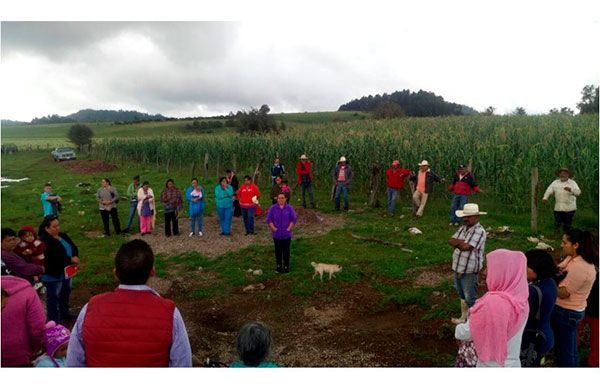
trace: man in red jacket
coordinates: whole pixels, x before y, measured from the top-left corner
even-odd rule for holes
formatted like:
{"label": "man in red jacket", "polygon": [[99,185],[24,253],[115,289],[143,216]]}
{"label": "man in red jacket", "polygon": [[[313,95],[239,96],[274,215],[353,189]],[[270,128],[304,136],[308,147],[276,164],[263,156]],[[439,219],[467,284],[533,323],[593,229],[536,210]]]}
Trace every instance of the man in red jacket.
{"label": "man in red jacket", "polygon": [[72,331],[66,360],[67,367],[191,367],[191,350],[186,328],[180,313],[173,301],[163,298],[154,290],[147,285],[149,278],[155,275],[153,251],[148,244],[142,240],[136,239],[122,245],[116,255],[114,273],[121,283],[115,291],[94,296],[82,309]]}
{"label": "man in red jacket", "polygon": [[392,167],[386,171],[387,191],[388,212],[392,216],[395,212],[396,204],[398,195],[400,191],[403,187],[404,182],[404,178],[408,177],[412,171],[404,168],[400,168],[400,163],[397,159],[392,162]]}
{"label": "man in red jacket", "polygon": [[252,181],[252,179],[247,174],[244,178],[244,183],[238,190],[236,194],[242,210],[242,215],[246,232],[245,235],[254,235],[254,220],[257,204],[259,203],[260,193],[259,189]]}
{"label": "man in red jacket", "polygon": [[301,185],[302,204],[303,208],[306,208],[306,200],[305,196],[306,192],[308,192],[312,209],[316,208],[316,206],[312,186],[312,163],[308,160],[307,156],[303,154],[300,159],[296,166],[296,170],[298,178],[297,185]]}
{"label": "man in red jacket", "polygon": [[463,210],[464,206],[468,201],[469,196],[473,193],[482,191],[477,184],[474,177],[464,164],[458,165],[458,170],[454,176],[452,184],[447,190],[455,193],[451,205],[449,220],[449,225],[459,226],[462,222],[462,219],[455,215],[456,210]]}

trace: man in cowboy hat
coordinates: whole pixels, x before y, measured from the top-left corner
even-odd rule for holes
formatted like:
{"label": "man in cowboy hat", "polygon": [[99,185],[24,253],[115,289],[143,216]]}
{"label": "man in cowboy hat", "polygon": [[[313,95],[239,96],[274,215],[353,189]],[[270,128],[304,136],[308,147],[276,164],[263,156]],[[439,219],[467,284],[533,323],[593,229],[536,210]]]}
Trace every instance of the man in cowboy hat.
{"label": "man in cowboy hat", "polygon": [[559,236],[561,225],[564,232],[570,229],[575,212],[577,208],[576,203],[576,197],[580,195],[581,191],[576,182],[571,179],[573,175],[568,168],[562,167],[556,171],[556,175],[559,179],[554,180],[549,186],[545,192],[542,200],[545,205],[551,195],[555,196],[554,218],[555,234]]}
{"label": "man in cowboy hat", "polygon": [[414,216],[417,217],[422,217],[428,197],[432,192],[434,182],[440,182],[445,181],[430,170],[430,166],[427,160],[424,160],[418,164],[419,168],[418,172],[413,172],[409,178],[416,186],[413,194]]}
{"label": "man in cowboy hat", "polygon": [[332,178],[335,186],[335,210],[340,210],[340,197],[343,192],[344,198],[344,210],[349,210],[349,202],[348,191],[353,179],[353,173],[351,167],[349,166],[345,157],[341,156],[333,172]]}
{"label": "man in cowboy hat", "polygon": [[306,209],[306,201],[305,196],[306,192],[308,192],[312,209],[316,208],[312,186],[312,163],[310,162],[305,154],[300,156],[300,160],[296,166],[297,177],[298,175],[297,185],[301,185],[302,202],[302,206]]}
{"label": "man in cowboy hat", "polygon": [[403,189],[404,184],[404,178],[409,176],[413,171],[406,169],[400,167],[400,163],[397,159],[392,162],[392,167],[386,170],[387,195],[388,213],[392,216],[395,212],[396,203],[399,192]]}
{"label": "man in cowboy hat", "polygon": [[486,239],[486,233],[483,227],[479,222],[479,216],[487,214],[486,212],[480,212],[477,204],[471,203],[466,203],[463,210],[456,210],[456,216],[463,218],[464,223],[449,240],[449,244],[455,248],[453,253],[452,268],[454,279],[455,287],[461,299],[461,314],[460,318],[452,318],[452,323],[456,324],[465,322],[468,314],[468,309],[474,305],[477,298],[478,280],[479,275],[484,263],[484,251]]}

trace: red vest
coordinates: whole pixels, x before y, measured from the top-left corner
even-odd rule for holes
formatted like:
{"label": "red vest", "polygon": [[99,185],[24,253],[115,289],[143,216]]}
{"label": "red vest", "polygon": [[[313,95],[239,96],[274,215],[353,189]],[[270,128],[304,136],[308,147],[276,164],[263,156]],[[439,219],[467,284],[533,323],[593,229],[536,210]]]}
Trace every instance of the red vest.
{"label": "red vest", "polygon": [[93,297],[88,303],[82,331],[86,357],[87,367],[167,367],[169,363],[170,348],[172,343],[173,317],[175,306],[174,302],[156,295],[149,291],[142,291],[118,289],[115,291],[102,294]]}

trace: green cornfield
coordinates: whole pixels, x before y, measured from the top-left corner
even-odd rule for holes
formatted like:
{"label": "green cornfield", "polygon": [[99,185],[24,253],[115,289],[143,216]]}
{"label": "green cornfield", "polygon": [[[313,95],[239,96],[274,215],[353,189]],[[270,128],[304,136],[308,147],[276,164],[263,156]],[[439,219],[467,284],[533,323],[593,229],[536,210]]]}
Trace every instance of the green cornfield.
{"label": "green cornfield", "polygon": [[239,173],[250,173],[261,158],[265,158],[264,175],[277,152],[291,173],[291,183],[295,181],[294,167],[299,155],[306,153],[314,165],[315,185],[328,188],[331,172],[340,156],[345,154],[355,173],[354,191],[368,192],[373,162],[387,169],[393,159],[400,159],[402,167],[416,169],[418,162],[426,158],[436,173],[450,180],[458,164],[472,162],[473,171],[481,187],[517,212],[530,206],[531,169],[538,166],[541,193],[554,178],[554,171],[561,166],[568,166],[574,172],[576,181],[583,191],[580,201],[598,210],[599,141],[598,115],[544,115],[540,116],[472,116],[433,118],[407,118],[391,120],[366,120],[349,122],[291,126],[284,134],[260,136],[229,134],[194,136],[171,136],[140,138],[105,139],[94,146],[95,157],[117,163],[135,162],[147,164],[160,169],[190,168],[195,161],[198,173],[203,170],[205,154],[208,153],[211,174],[222,174],[235,163]]}

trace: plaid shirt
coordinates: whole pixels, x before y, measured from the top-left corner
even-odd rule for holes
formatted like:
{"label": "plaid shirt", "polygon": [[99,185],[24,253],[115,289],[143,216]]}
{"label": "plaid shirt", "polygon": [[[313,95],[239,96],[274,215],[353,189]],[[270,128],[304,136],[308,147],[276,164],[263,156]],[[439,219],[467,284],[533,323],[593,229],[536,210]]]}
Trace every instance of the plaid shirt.
{"label": "plaid shirt", "polygon": [[479,222],[469,229],[466,225],[461,226],[452,237],[458,239],[463,240],[468,244],[474,248],[469,251],[462,251],[457,248],[454,250],[453,255],[452,270],[457,273],[461,274],[466,273],[478,273],[483,266],[484,258],[484,249],[486,238],[486,232]]}
{"label": "plaid shirt", "polygon": [[181,192],[175,187],[170,189],[166,187],[162,192],[160,196],[160,201],[165,207],[167,211],[166,212],[180,211],[182,207],[183,201]]}

